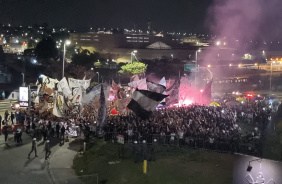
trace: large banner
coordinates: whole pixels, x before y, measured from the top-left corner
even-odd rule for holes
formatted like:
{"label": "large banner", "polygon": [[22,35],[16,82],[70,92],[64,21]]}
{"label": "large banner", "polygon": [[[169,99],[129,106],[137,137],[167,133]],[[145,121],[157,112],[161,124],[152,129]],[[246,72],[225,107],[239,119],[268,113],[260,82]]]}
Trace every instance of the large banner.
{"label": "large banner", "polygon": [[166,103],[167,106],[177,104],[179,99],[179,85],[180,81],[178,80],[174,81],[176,80],[169,80],[167,84],[166,95],[170,95],[165,99]]}
{"label": "large banner", "polygon": [[69,87],[72,92],[73,97],[76,93],[77,93],[79,88],[83,91],[82,92],[83,94],[90,85],[90,83],[91,79],[87,80],[81,80],[70,78],[68,79],[69,83]]}
{"label": "large banner", "polygon": [[54,90],[56,86],[59,81],[56,79],[50,78],[44,75],[42,75],[42,84],[40,85],[38,85],[39,90],[38,91],[38,97],[39,105],[38,103],[39,111],[41,113],[51,108],[53,108],[54,96]]}
{"label": "large banner", "polygon": [[54,89],[56,85],[59,81],[57,79],[49,78],[48,76],[42,75],[42,84],[46,86],[46,88],[53,89]]}
{"label": "large banner", "polygon": [[58,91],[63,93],[66,98],[70,96],[71,94],[72,96],[72,93],[70,89],[67,81],[65,77],[58,83],[57,88],[58,86]]}
{"label": "large banner", "polygon": [[91,104],[89,103],[93,102],[93,100],[99,97],[100,97],[101,91],[101,85],[103,84],[99,84],[99,85],[94,86],[89,93],[83,96],[81,103],[84,104]]}

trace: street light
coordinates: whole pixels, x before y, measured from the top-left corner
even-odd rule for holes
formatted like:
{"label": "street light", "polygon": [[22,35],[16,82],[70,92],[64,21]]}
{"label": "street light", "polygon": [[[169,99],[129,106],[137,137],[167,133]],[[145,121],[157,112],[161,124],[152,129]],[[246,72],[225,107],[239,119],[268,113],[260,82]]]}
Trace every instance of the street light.
{"label": "street light", "polygon": [[95,72],[98,74],[98,85],[99,83],[99,72]]}
{"label": "street light", "polygon": [[172,60],[173,62],[173,59],[174,55],[172,54],[171,53]]}
{"label": "street light", "polygon": [[24,73],[21,73],[23,77],[23,84],[21,85],[25,86],[24,75]]}
{"label": "street light", "polygon": [[198,69],[198,52],[202,52],[201,51],[200,49],[196,51],[196,53],[195,57],[196,55],[195,60],[196,67],[195,80],[195,91],[196,89],[196,81]]}
{"label": "street light", "polygon": [[135,55],[136,55],[137,51],[138,50],[133,50],[135,51],[131,52],[131,65],[133,62],[133,56],[137,59]]}
{"label": "street light", "polygon": [[65,59],[66,49],[66,45],[70,45],[71,42],[68,40],[67,39],[64,43],[63,54],[63,67],[62,74],[62,78],[64,78],[64,71]]}
{"label": "street light", "polygon": [[270,93],[272,90],[272,66],[274,62],[275,64],[275,61],[271,62],[271,68],[270,81]]}

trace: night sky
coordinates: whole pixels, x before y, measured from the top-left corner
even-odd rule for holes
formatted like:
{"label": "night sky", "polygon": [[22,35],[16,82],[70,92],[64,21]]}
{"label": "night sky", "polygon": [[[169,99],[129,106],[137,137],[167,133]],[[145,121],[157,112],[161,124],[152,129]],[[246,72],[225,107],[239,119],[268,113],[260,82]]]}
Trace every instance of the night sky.
{"label": "night sky", "polygon": [[142,29],[146,29],[148,18],[152,21],[154,30],[161,31],[161,30],[168,31],[191,32],[204,33],[208,31],[205,21],[208,8],[214,0],[0,0],[0,23],[23,24],[41,24],[45,22],[52,26],[64,26],[72,29],[83,30],[92,26],[95,28],[101,27],[112,28],[116,27],[123,28],[131,28]]}

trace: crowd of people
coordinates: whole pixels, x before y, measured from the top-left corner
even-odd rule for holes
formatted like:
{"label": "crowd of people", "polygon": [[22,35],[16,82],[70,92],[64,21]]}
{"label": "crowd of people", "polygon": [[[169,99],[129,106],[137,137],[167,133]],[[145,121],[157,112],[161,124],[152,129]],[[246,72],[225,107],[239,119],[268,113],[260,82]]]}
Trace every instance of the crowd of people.
{"label": "crowd of people", "polygon": [[[246,105],[241,105],[234,107],[219,107],[207,106],[193,105],[182,107],[177,107],[160,109],[154,112],[149,120],[143,120],[137,117],[133,114],[123,115],[109,116],[106,124],[104,128],[106,138],[108,138],[112,135],[120,134],[125,136],[129,141],[137,141],[141,142],[144,140],[150,142],[156,137],[169,143],[173,142],[181,145],[185,142],[189,142],[189,139],[200,139],[211,144],[218,142],[225,142],[230,144],[243,143],[258,143],[261,139],[261,135],[271,118],[272,109],[267,106],[262,106],[259,102]],[[244,125],[249,125],[252,129],[243,130]]]}
{"label": "crowd of people", "polygon": [[[115,140],[118,134],[123,135],[127,141],[142,143],[144,140],[148,143],[153,143],[156,139],[160,144],[163,141],[170,144],[172,143],[178,145],[189,144],[190,140],[201,139],[211,145],[217,142],[226,142],[231,144],[242,143],[256,143],[260,141],[262,133],[271,118],[272,109],[267,105],[263,105],[260,103],[251,103],[232,107],[221,106],[223,107],[192,105],[188,106],[165,108],[161,108],[153,112],[149,119],[144,120],[132,113],[128,113],[123,115],[109,115],[106,122],[103,126],[102,132],[103,136],[106,140]],[[21,124],[25,128],[20,128],[15,131],[15,141],[19,143],[23,141],[21,137],[23,131],[30,135],[36,141],[42,141],[49,144],[52,138],[57,138],[62,145],[65,139],[65,135],[77,137],[82,135],[88,141],[91,135],[98,135],[97,128],[98,125],[97,118],[91,106],[86,106],[80,116],[78,114],[62,118],[55,117],[50,112],[41,114],[37,113],[32,113],[28,114],[24,111],[17,112],[16,115],[7,113],[2,121],[2,132],[5,136],[5,143],[7,140],[8,134],[7,126],[8,122]],[[244,125],[250,125],[251,130],[243,130]]]}

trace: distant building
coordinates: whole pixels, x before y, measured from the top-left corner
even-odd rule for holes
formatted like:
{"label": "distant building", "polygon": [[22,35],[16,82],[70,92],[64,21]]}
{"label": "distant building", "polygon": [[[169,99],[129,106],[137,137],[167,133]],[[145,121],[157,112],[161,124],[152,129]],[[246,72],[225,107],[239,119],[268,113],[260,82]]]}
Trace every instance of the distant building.
{"label": "distant building", "polygon": [[111,32],[107,32],[99,31],[99,32],[77,33],[70,33],[70,39],[72,43],[78,47],[89,47],[89,46],[93,47],[97,49],[97,51],[106,51],[111,50],[113,48],[124,48],[141,49],[145,49],[147,46],[159,41],[169,45],[173,44],[172,39],[169,37],[159,36],[155,36],[147,34],[113,34]]}
{"label": "distant building", "polygon": [[130,59],[131,55],[130,55],[133,50],[139,50],[135,57],[142,59],[160,59],[164,57],[171,59],[176,58],[183,60],[189,60],[192,53],[186,50],[196,50],[195,46],[187,44],[188,45],[183,45],[180,41],[182,39],[176,39],[172,35],[154,34],[133,33],[115,34],[111,32],[106,32],[100,31],[98,32],[76,33],[70,33],[70,39],[72,44],[77,48],[87,49],[91,52],[96,51],[106,56],[107,59],[114,59],[118,62],[128,62]]}

